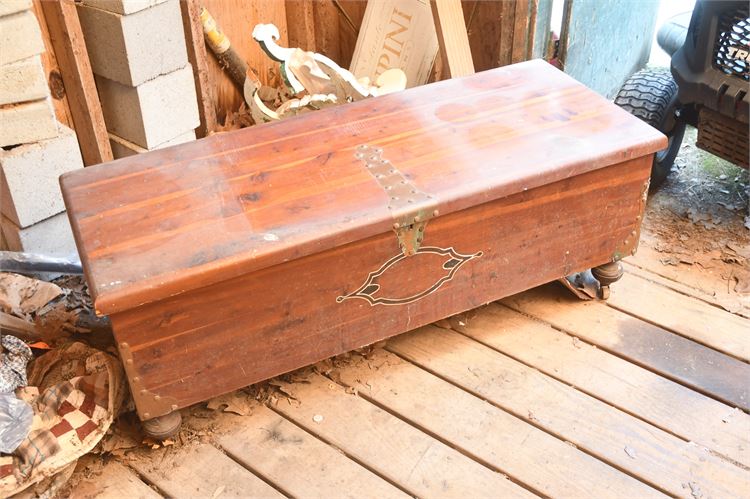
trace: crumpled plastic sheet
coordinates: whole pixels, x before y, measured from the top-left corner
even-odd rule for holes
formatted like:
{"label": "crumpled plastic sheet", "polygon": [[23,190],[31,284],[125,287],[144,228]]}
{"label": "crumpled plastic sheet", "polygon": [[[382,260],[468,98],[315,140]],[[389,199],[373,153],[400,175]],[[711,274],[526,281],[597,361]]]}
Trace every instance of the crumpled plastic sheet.
{"label": "crumpled plastic sheet", "polygon": [[10,454],[16,450],[21,443],[28,435],[32,424],[34,413],[30,405],[24,401],[19,399],[12,393],[0,393],[0,453]]}
{"label": "crumpled plastic sheet", "polygon": [[2,347],[0,354],[0,393],[8,393],[13,392],[16,388],[26,386],[27,382],[26,366],[32,357],[31,349],[23,341],[16,337],[8,335],[3,335],[0,339],[0,344]]}

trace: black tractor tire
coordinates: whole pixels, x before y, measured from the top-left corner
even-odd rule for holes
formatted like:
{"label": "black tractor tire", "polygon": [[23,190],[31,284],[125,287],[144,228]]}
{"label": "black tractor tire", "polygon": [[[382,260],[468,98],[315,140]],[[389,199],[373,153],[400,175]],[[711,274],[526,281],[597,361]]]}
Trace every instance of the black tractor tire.
{"label": "black tractor tire", "polygon": [[666,135],[669,141],[667,148],[657,152],[654,157],[651,176],[651,188],[657,188],[664,182],[671,171],[675,159],[682,143],[686,124],[677,115],[678,106],[677,97],[677,86],[668,68],[648,68],[635,73],[625,82],[615,98],[614,103]]}

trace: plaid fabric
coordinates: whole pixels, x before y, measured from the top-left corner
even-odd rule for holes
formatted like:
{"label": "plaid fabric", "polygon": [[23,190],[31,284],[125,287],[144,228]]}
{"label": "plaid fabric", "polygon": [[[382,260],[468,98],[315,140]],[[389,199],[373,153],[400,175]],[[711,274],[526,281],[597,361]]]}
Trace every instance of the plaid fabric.
{"label": "plaid fabric", "polygon": [[[37,389],[31,387],[20,390],[17,394],[33,406],[35,414],[31,432],[12,455],[0,457],[0,497],[7,497],[64,469],[95,446],[107,431],[119,407],[124,391],[124,381],[120,364],[113,357],[78,343],[65,348],[48,361],[56,365],[44,371],[45,378],[56,378],[74,374],[85,374],[48,385],[40,395]],[[88,355],[82,363],[81,354]],[[43,387],[44,380],[38,380]],[[44,362],[43,357],[36,362]]]}

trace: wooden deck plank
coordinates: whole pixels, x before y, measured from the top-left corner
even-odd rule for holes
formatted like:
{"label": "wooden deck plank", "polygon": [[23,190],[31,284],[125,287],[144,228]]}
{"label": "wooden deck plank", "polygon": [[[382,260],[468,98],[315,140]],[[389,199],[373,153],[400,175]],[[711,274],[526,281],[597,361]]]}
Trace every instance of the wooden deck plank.
{"label": "wooden deck plank", "polygon": [[712,454],[707,449],[680,439],[545,375],[456,332],[431,326],[427,326],[415,332],[397,337],[389,342],[388,349],[470,391],[489,400],[501,408],[530,421],[563,439],[665,491],[676,496],[690,495],[690,489],[698,489],[711,496],[722,497],[734,496],[738,490],[750,490],[750,472]]}
{"label": "wooden deck plank", "polygon": [[183,447],[173,451],[167,446],[159,459],[155,452],[150,462],[135,459],[131,464],[140,474],[170,497],[181,498],[185,497],[258,498],[283,498],[284,496],[266,483],[211,445],[203,444],[193,447]]}
{"label": "wooden deck plank", "polygon": [[607,302],[608,305],[640,318],[717,350],[746,361],[750,361],[750,320],[735,315],[708,304],[660,286],[655,286],[642,278],[626,273],[619,282],[611,287],[611,295]]}
{"label": "wooden deck plank", "polygon": [[564,293],[561,287],[551,284],[504,299],[503,303],[516,310],[535,317],[612,353],[731,405],[746,410],[750,409],[750,397],[746,380],[750,379],[750,368],[748,364],[696,343],[598,302],[582,302]]}
{"label": "wooden deck plank", "polygon": [[626,260],[623,260],[624,269],[626,273],[638,276],[652,283],[666,287],[684,295],[690,296],[715,306],[744,318],[750,319],[750,309],[744,307],[739,298],[735,296],[729,297],[718,297],[703,290],[661,275],[651,270],[645,269]]}
{"label": "wooden deck plank", "polygon": [[342,369],[339,374],[344,383],[359,390],[360,394],[412,423],[493,467],[544,496],[565,498],[596,497],[665,497],[663,494],[568,444],[390,353],[380,350],[372,353],[366,361]]}
{"label": "wooden deck plank", "polygon": [[699,290],[714,297],[718,301],[734,310],[740,308],[742,315],[747,317],[750,312],[750,297],[731,292],[727,285],[727,281],[717,269],[698,269],[696,265],[690,266],[681,265],[677,266],[663,264],[662,260],[666,256],[670,256],[669,253],[662,253],[654,249],[659,240],[658,236],[650,234],[645,230],[641,235],[641,241],[636,255],[627,257],[626,261],[630,264],[659,275],[665,278]]}
{"label": "wooden deck plank", "polygon": [[[454,329],[474,339],[578,389],[687,440],[695,442],[750,467],[750,416],[737,409],[728,406],[592,346],[499,304],[492,304],[471,314],[471,318],[454,318],[450,321]],[[690,407],[689,411],[675,410],[680,407]]]}
{"label": "wooden deck plank", "polygon": [[104,466],[101,474],[80,481],[71,492],[70,499],[120,499],[124,498],[135,499],[159,499],[163,497],[147,485],[132,471],[116,461],[112,461]]}
{"label": "wooden deck plank", "polygon": [[502,475],[483,466],[367,401],[359,397],[345,393],[344,388],[319,375],[312,375],[310,384],[296,383],[289,387],[301,403],[297,405],[279,403],[276,409],[299,426],[329,442],[408,492],[419,497],[452,497],[460,499],[486,496],[489,490],[498,496],[509,497],[535,497],[531,493],[513,483]]}
{"label": "wooden deck plank", "polygon": [[404,498],[410,497],[384,480],[348,458],[338,450],[327,445],[265,406],[261,406],[254,409],[251,417],[242,425],[234,424],[230,432],[218,438],[218,442],[231,457],[265,478],[292,497],[330,497],[359,499]]}

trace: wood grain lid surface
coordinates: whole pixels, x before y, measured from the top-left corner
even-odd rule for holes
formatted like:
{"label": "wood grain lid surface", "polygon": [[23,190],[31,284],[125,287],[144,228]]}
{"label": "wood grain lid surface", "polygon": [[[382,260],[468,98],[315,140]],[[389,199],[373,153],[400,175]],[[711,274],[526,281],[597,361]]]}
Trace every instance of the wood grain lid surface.
{"label": "wood grain lid surface", "polygon": [[[548,64],[539,59],[419,87],[393,94],[314,112],[277,123],[255,126],[70,172],[61,178],[63,194],[97,312],[110,314],[392,230],[394,221],[416,209],[437,207],[442,215],[654,152],[666,146],[665,136]],[[380,155],[417,194],[411,203],[394,202],[382,179],[376,178],[357,146],[382,149]]]}

